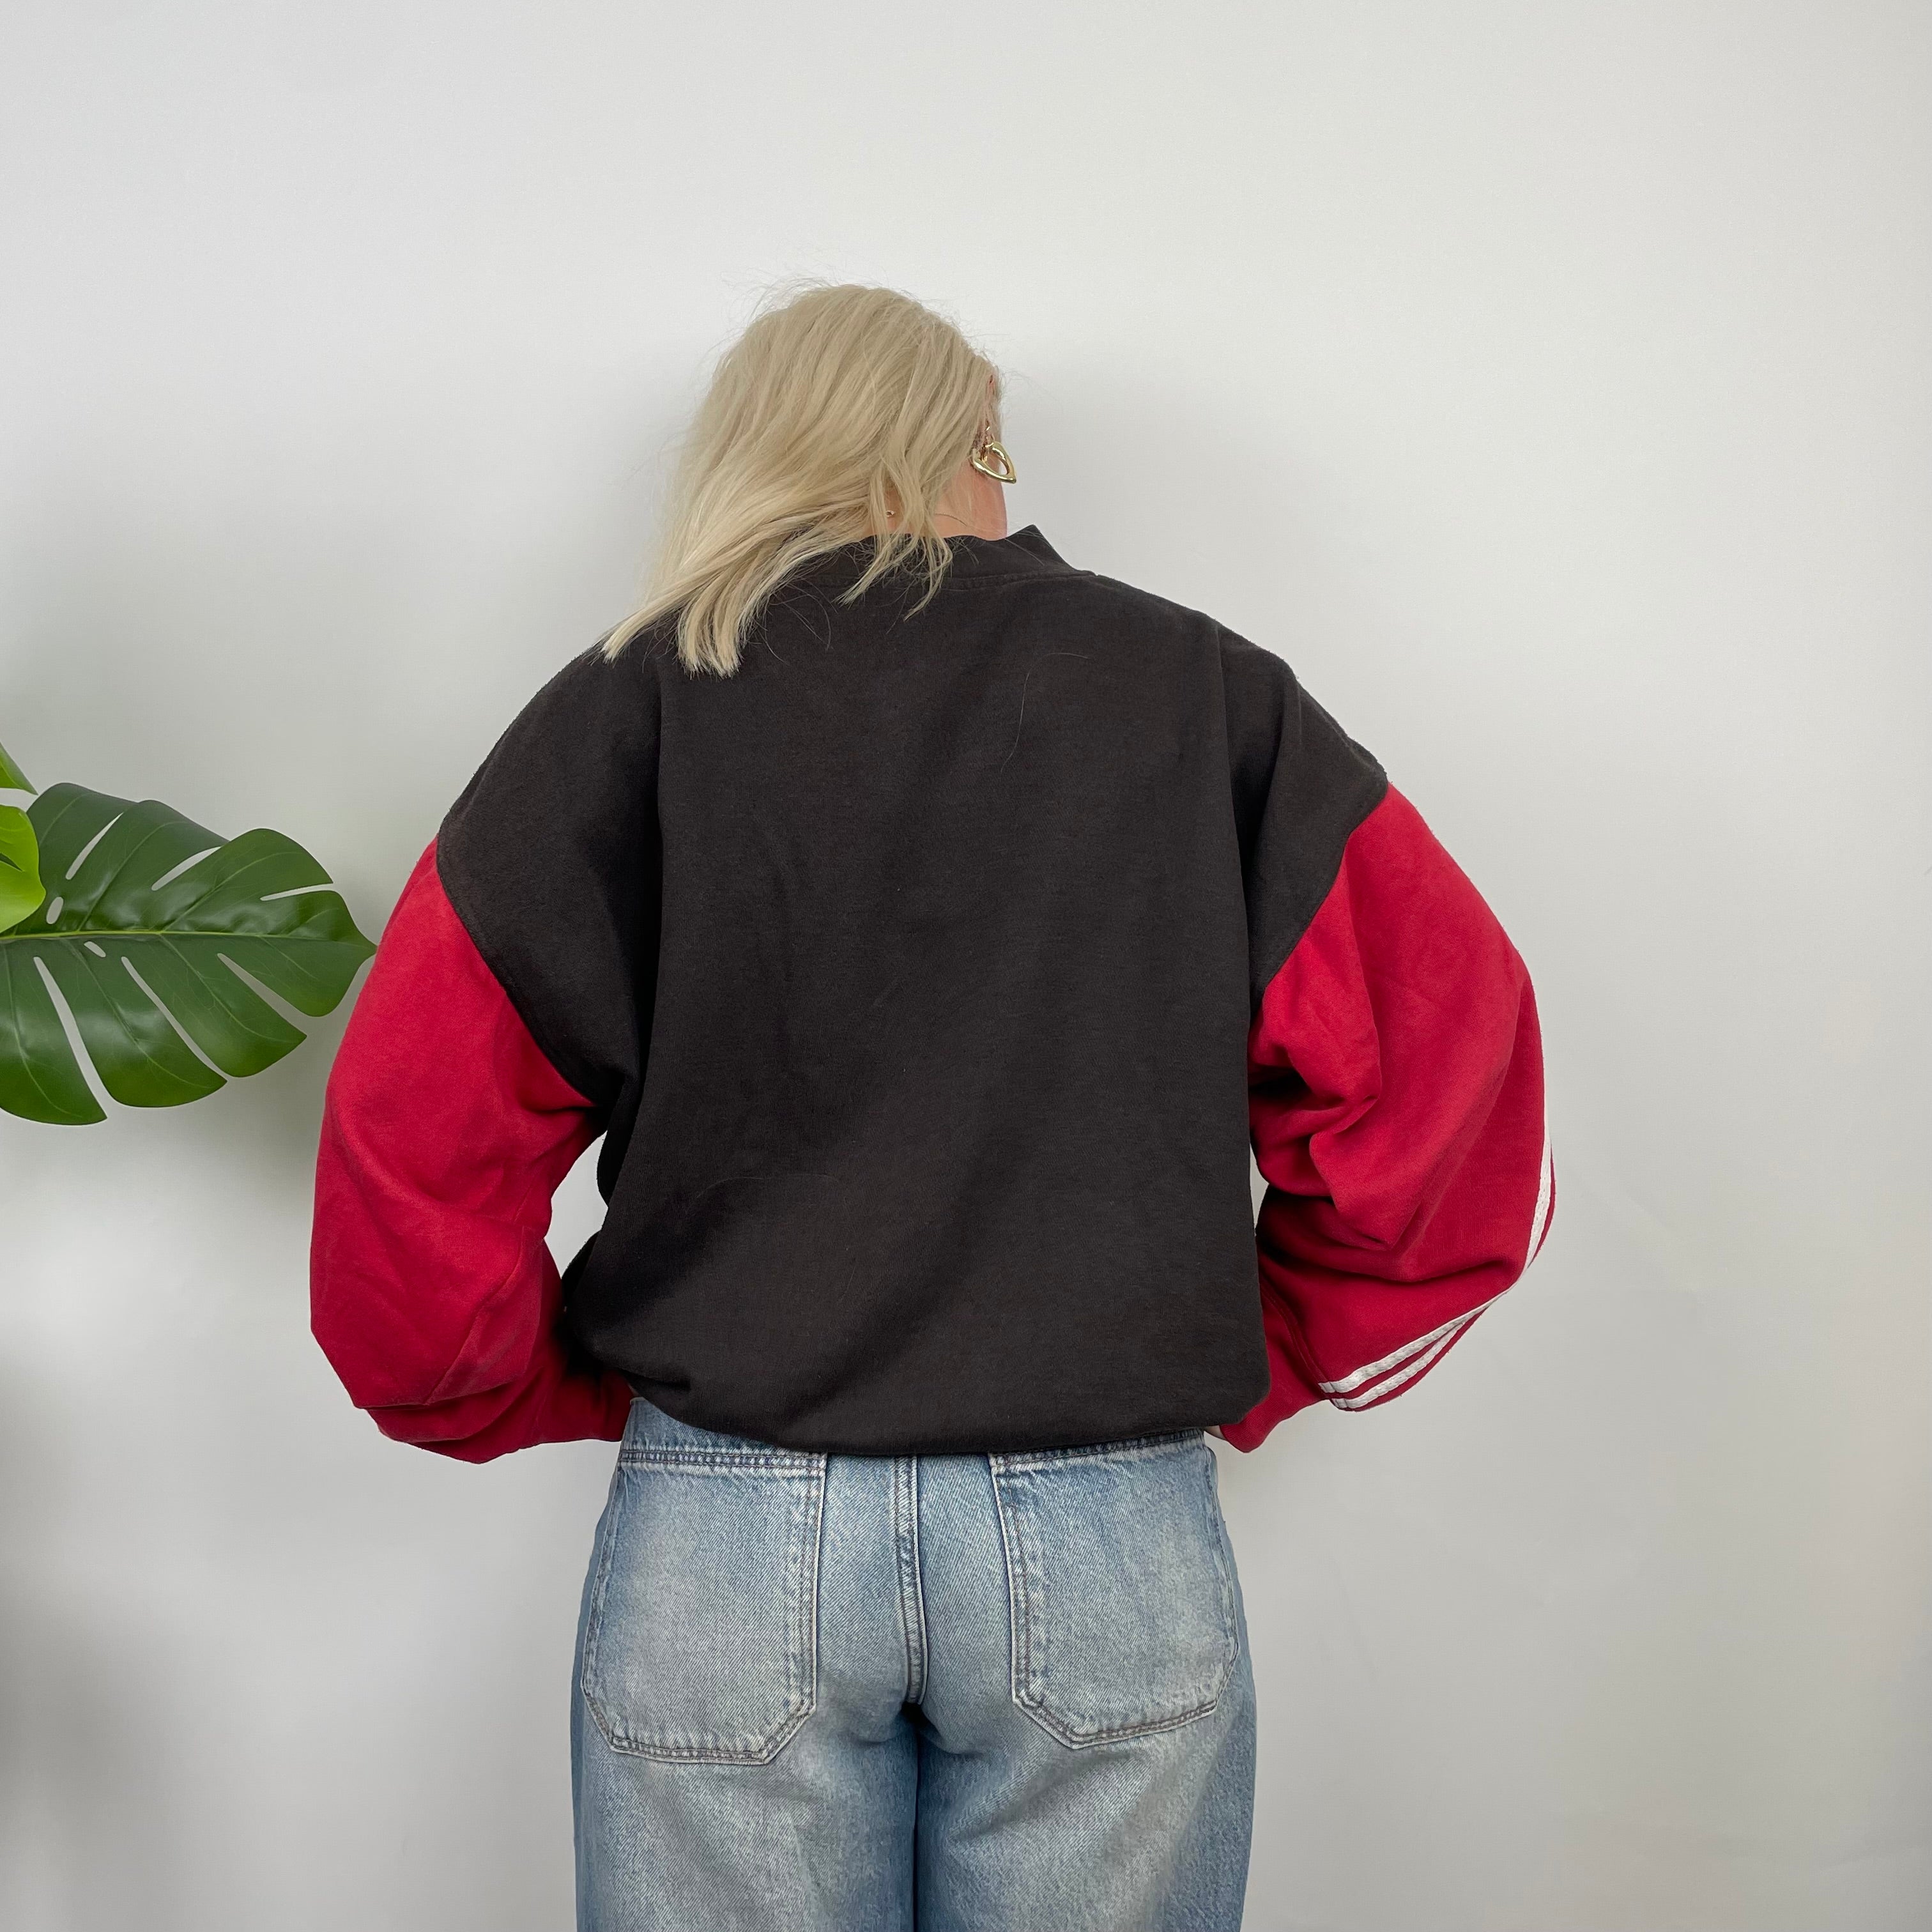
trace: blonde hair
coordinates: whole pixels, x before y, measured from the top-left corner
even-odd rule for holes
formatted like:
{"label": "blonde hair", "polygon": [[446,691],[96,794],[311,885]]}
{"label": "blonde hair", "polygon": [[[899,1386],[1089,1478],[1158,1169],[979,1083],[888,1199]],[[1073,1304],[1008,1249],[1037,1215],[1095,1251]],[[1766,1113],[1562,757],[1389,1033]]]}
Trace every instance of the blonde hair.
{"label": "blonde hair", "polygon": [[1000,374],[949,320],[890,288],[813,283],[761,311],[721,359],[683,444],[642,602],[602,640],[604,655],[614,659],[638,633],[675,611],[676,652],[688,671],[729,675],[737,668],[746,637],[774,592],[796,572],[830,551],[871,536],[876,540],[868,566],[840,598],[850,603],[888,572],[920,563],[928,580],[920,608],[941,587],[952,555],[934,520],[944,490],[984,435],[1000,437]]}

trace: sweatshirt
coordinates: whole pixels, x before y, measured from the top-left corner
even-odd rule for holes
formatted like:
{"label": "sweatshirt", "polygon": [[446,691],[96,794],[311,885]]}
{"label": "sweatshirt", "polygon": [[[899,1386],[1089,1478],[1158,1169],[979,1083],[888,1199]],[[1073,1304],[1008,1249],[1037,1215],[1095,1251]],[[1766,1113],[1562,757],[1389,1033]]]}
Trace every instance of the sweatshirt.
{"label": "sweatshirt", "polygon": [[[1408,801],[1274,654],[1196,610],[1067,562],[1034,526],[1004,538],[957,538],[942,588],[896,573],[844,604],[871,544],[844,545],[783,586],[728,678],[684,670],[666,620],[610,660],[595,644],[558,671],[509,725],[442,821],[392,914],[329,1076],[318,1158],[312,1252],[313,1330],[353,1400],[391,1436],[475,1462],[544,1441],[619,1436],[636,1394],[690,1424],[806,1450],[874,1454],[1014,1451],[1210,1426],[1244,1450],[1307,1405],[1366,1410],[1417,1385],[1521,1274],[1545,1239],[1554,1202],[1535,1002],[1523,963],[1490,910]],[[602,1227],[560,1274],[544,1240],[555,1188],[599,1137]]]}

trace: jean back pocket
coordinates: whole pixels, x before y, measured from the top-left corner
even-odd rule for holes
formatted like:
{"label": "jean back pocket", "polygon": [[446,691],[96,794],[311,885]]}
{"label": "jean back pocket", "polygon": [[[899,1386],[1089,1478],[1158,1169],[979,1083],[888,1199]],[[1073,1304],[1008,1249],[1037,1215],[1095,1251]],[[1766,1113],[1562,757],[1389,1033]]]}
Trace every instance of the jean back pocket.
{"label": "jean back pocket", "polygon": [[993,1455],[989,1459],[1007,1565],[1012,1620],[1012,1697],[1032,1719],[1064,1744],[1077,1748],[1173,1729],[1212,1712],[1228,1682],[1239,1650],[1236,1578],[1218,1502],[1214,1454],[1198,1430],[1079,1449]]}
{"label": "jean back pocket", "polygon": [[818,1558],[826,1468],[823,1456],[756,1446],[710,1447],[627,1441],[619,1460],[601,1536],[583,1648],[583,1696],[611,1748],[654,1760],[752,1765],[770,1761],[808,1719],[816,1704]]}

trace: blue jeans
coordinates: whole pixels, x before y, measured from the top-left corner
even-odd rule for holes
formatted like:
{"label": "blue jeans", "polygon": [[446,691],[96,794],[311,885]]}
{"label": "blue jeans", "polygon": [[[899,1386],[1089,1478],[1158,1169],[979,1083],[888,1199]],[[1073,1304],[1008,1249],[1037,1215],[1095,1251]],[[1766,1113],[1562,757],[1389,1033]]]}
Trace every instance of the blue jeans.
{"label": "blue jeans", "polygon": [[1217,1499],[1214,1458],[1200,1430],[1079,1448],[1004,1454],[874,1456],[797,1452],[686,1426],[640,1398],[633,1405],[585,1585],[571,1706],[580,1932],[1232,1932],[1240,1922],[1253,1810],[1254,1700],[1239,1582]]}

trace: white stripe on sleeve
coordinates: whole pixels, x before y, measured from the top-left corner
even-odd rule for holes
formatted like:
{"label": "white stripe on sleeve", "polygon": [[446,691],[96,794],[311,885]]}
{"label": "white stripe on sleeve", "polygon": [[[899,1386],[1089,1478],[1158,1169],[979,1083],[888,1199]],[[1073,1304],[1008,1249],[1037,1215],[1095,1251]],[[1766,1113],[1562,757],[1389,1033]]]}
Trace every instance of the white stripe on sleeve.
{"label": "white stripe on sleeve", "polygon": [[1539,1189],[1523,1264],[1526,1268],[1536,1256],[1546,1226],[1553,1198],[1553,1155],[1546,1128],[1540,1172]]}
{"label": "white stripe on sleeve", "polygon": [[1318,1384],[1322,1392],[1332,1397],[1346,1395],[1406,1360],[1469,1318],[1468,1313],[1456,1317],[1337,1381]]}
{"label": "white stripe on sleeve", "polygon": [[1434,1346],[1404,1369],[1360,1394],[1348,1397],[1331,1397],[1336,1407],[1352,1410],[1364,1408],[1384,1399],[1424,1372],[1453,1343],[1464,1328],[1482,1310],[1479,1308],[1450,1324],[1448,1332],[1442,1332]]}

